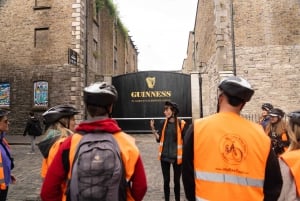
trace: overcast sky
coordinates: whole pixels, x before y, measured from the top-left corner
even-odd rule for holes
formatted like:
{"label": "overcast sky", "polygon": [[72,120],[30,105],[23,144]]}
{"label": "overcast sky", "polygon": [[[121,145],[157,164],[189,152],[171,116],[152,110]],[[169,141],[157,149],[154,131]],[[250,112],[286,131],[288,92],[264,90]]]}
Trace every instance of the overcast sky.
{"label": "overcast sky", "polygon": [[138,61],[138,68],[140,71],[149,70],[180,70],[182,66],[183,61],[186,56],[189,32],[193,30],[196,16],[197,0],[114,0],[118,10],[120,19],[128,30],[130,35],[139,52]]}

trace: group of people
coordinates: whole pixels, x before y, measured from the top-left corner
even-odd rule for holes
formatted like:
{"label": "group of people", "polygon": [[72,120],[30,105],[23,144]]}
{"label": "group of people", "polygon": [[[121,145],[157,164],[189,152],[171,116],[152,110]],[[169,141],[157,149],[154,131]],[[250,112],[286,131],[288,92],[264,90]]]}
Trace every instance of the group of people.
{"label": "group of people", "polygon": [[[251,100],[254,91],[248,81],[240,77],[232,76],[221,81],[218,87],[218,97],[217,113],[204,118],[196,120],[190,125],[178,117],[179,107],[175,102],[169,101],[165,102],[163,110],[166,119],[156,122],[150,119],[150,127],[155,138],[158,143],[158,157],[160,161],[164,184],[163,185],[165,201],[170,201],[170,169],[173,168],[174,190],[175,200],[180,201],[180,181],[181,175],[186,199],[190,201],[211,200],[263,200],[268,201],[281,200],[300,200],[300,111],[291,112],[287,115],[288,123],[284,120],[284,112],[268,103],[262,105],[262,117],[259,124],[245,119],[240,114],[246,103]],[[82,122],[75,128],[75,115],[79,113],[72,105],[59,105],[49,109],[43,115],[45,126],[45,136],[38,146],[44,158],[41,173],[43,180],[41,191],[41,199],[45,201],[72,200],[141,201],[147,192],[147,182],[143,162],[138,149],[133,138],[124,132],[111,117],[113,106],[119,96],[113,85],[102,82],[92,84],[84,89],[84,101],[89,119]],[[8,144],[4,137],[8,130],[8,112],[0,109],[0,129],[1,135],[0,142],[0,201],[6,200],[9,183],[15,182],[15,178],[11,174],[13,163]]]}
{"label": "group of people", "polygon": [[280,108],[275,108],[269,103],[262,104],[262,117],[258,123],[247,120],[240,115],[246,103],[250,101],[253,95],[254,91],[248,81],[240,77],[232,76],[221,81],[218,87],[218,97],[217,113],[204,118],[198,119],[188,126],[183,120],[179,120],[177,116],[179,111],[177,104],[172,102],[166,102],[164,108],[165,120],[161,121],[156,130],[153,119],[149,122],[152,132],[159,145],[159,158],[161,162],[161,168],[164,180],[164,189],[165,201],[170,201],[170,166],[173,165],[174,179],[174,192],[176,201],[180,201],[180,178],[182,173],[185,196],[189,201],[216,200],[250,200],[281,201],[300,200],[300,110],[288,114],[288,123],[284,118],[284,113]]}
{"label": "group of people", "polygon": [[265,132],[271,139],[272,144],[272,148],[278,156],[285,152],[288,148],[290,142],[288,132],[288,127],[284,117],[285,115],[284,111],[282,109],[278,108],[274,108],[272,104],[270,103],[265,103],[261,105],[262,113],[260,120],[259,118],[259,122],[263,127]]}

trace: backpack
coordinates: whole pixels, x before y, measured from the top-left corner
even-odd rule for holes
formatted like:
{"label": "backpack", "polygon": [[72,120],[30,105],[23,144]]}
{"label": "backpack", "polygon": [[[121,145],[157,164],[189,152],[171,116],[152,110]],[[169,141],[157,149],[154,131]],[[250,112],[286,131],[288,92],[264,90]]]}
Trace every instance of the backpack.
{"label": "backpack", "polygon": [[97,134],[84,134],[77,148],[73,163],[71,177],[68,188],[68,197],[73,201],[119,201],[126,200],[126,182],[123,165],[118,144],[111,133],[101,133]]}
{"label": "backpack", "polygon": [[37,120],[33,120],[31,123],[28,131],[29,135],[37,136],[41,136],[43,132],[42,128],[40,124],[40,121],[36,119]]}

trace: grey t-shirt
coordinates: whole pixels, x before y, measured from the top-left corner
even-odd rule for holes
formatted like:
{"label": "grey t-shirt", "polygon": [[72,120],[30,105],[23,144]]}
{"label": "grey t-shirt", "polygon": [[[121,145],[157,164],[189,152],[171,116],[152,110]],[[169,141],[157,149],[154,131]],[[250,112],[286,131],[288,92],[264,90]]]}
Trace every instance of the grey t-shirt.
{"label": "grey t-shirt", "polygon": [[176,161],[177,155],[177,144],[176,135],[175,124],[170,122],[168,122],[166,126],[164,138],[162,154],[162,160],[164,160],[164,158],[169,159],[175,159]]}

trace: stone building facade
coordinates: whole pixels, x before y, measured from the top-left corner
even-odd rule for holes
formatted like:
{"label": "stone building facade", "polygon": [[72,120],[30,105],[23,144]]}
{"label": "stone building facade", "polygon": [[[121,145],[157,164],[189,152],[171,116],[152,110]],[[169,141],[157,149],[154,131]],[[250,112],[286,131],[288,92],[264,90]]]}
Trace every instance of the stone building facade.
{"label": "stone building facade", "polygon": [[[54,0],[37,0],[33,1],[13,0],[0,0],[0,107],[11,110],[10,119],[10,133],[15,134],[22,134],[29,111],[34,111],[39,118],[43,112],[54,105],[66,103],[76,106],[81,112],[76,118],[80,120],[84,118],[84,109],[82,97],[83,88],[92,82],[105,80],[109,81],[112,76],[137,71],[137,60],[138,52],[130,37],[117,16],[112,1],[108,0],[66,0],[62,1]],[[41,103],[37,98],[44,98]]]}
{"label": "stone building facade", "polygon": [[194,28],[193,32],[190,33],[187,57],[184,61],[182,68],[184,72],[188,72],[192,74],[192,81],[196,82],[200,79],[202,83],[199,87],[202,95],[194,95],[203,106],[195,109],[195,118],[202,112],[204,116],[214,113],[216,110],[217,98],[217,86],[222,77],[232,74],[246,78],[252,85],[255,90],[255,93],[251,101],[247,104],[243,111],[244,115],[251,116],[260,114],[261,103],[268,102],[272,103],[276,107],[282,108],[286,113],[300,108],[300,86],[299,82],[300,78],[300,0],[285,0],[271,1],[261,0],[253,1],[241,0],[237,1],[231,0],[215,0],[213,1],[198,1],[197,11]]}

